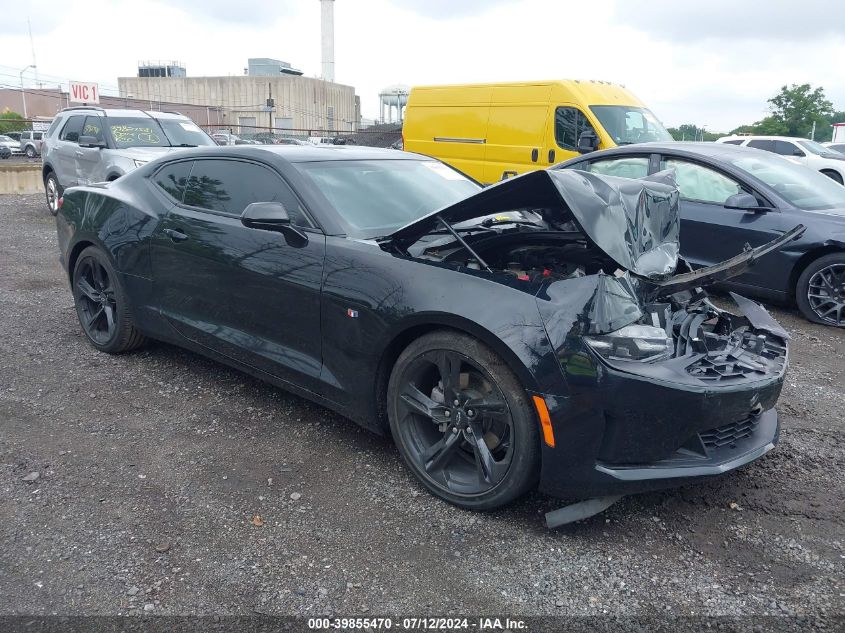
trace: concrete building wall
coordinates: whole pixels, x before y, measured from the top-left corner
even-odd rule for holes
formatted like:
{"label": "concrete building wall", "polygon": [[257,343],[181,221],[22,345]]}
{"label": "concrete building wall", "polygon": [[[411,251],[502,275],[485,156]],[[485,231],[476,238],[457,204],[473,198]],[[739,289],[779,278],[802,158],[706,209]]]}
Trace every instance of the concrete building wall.
{"label": "concrete building wall", "polygon": [[254,118],[259,128],[268,126],[270,114],[261,110],[268,97],[268,83],[271,87],[276,109],[272,116],[274,126],[289,128],[315,130],[333,129],[339,131],[356,130],[358,117],[355,92],[353,87],[312,78],[293,76],[269,77],[229,76],[221,77],[153,78],[123,77],[118,79],[119,93],[143,101],[193,104],[220,108],[209,110],[209,121],[203,120],[196,122],[218,124],[237,130],[240,119]]}
{"label": "concrete building wall", "polygon": [[[148,100],[132,99],[101,95],[99,105],[104,108],[125,108],[145,110],[165,110],[178,111],[192,119],[200,125],[215,124],[220,117],[218,113],[205,107],[186,103],[161,103]],[[57,89],[38,89],[26,88],[26,99],[27,113],[30,118],[54,117],[61,109],[74,105],[69,102],[67,92]],[[0,89],[0,113],[7,109],[22,114],[22,102],[20,90],[12,89]]]}

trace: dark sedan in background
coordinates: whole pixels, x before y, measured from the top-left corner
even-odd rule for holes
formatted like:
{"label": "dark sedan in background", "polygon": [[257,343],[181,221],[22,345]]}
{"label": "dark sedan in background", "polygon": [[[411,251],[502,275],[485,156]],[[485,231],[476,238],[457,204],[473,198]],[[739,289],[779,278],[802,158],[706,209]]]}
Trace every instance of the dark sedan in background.
{"label": "dark sedan in background", "polygon": [[728,278],[797,237],[801,226],[748,253],[739,244],[727,262],[691,273],[678,259],[678,194],[671,174],[636,180],[571,171],[536,171],[485,189],[437,160],[393,150],[248,146],[199,148],[154,161],[113,182],[65,191],[57,218],[59,244],[82,328],[95,348],[111,354],[131,350],[150,337],[185,346],[323,404],[380,433],[390,433],[413,474],[437,496],[467,508],[492,510],[536,486],[553,495],[581,499],[652,489],[724,472],[759,458],[776,444],[779,426],[775,408],[787,366],[786,332],[759,306],[738,296],[735,314],[715,307],[699,287]]}
{"label": "dark sedan in background", "polygon": [[681,253],[694,267],[709,266],[742,250],[746,244],[756,248],[800,224],[808,227],[803,236],[728,283],[732,288],[778,302],[795,303],[807,319],[845,328],[845,188],[824,175],[765,151],[717,143],[647,143],[622,147],[589,154],[558,165],[552,169],[579,169],[593,173],[639,178],[667,169],[674,170],[681,199]]}

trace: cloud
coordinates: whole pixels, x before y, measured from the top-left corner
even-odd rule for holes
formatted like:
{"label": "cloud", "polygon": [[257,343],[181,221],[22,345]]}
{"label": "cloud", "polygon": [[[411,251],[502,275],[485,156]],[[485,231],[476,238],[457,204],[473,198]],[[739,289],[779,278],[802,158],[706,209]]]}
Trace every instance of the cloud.
{"label": "cloud", "polygon": [[409,10],[425,17],[439,19],[459,18],[476,15],[481,15],[498,6],[509,4],[509,0],[392,0],[391,4],[399,8]]}
{"label": "cloud", "polygon": [[30,0],[23,2],[12,0],[0,0],[0,12],[9,19],[0,20],[0,35],[18,35],[28,37],[27,18],[29,18],[33,36],[50,31],[60,24],[65,14],[64,7],[55,8],[55,3],[48,0]]}
{"label": "cloud", "polygon": [[619,26],[626,26],[644,32],[657,39],[683,43],[704,40],[816,41],[824,37],[845,38],[845,23],[841,18],[840,5],[829,0],[802,0],[799,4],[793,0],[770,0],[754,2],[731,0],[708,0],[704,2],[679,2],[675,0],[651,0],[646,3],[627,0],[617,0],[613,20]]}
{"label": "cloud", "polygon": [[[234,3],[228,0],[170,0],[166,2],[169,7],[183,11],[194,19],[205,22],[217,22],[241,25],[251,25],[260,26],[272,23],[279,18],[288,17],[298,14],[303,2],[292,0],[239,0]],[[315,5],[317,0],[311,0]],[[133,0],[131,4],[138,4]]]}

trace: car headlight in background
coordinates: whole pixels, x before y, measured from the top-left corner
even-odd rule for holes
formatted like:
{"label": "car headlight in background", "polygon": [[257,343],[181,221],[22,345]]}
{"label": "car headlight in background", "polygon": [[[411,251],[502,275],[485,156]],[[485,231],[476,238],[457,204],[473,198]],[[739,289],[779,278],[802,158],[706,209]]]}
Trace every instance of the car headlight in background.
{"label": "car headlight in background", "polygon": [[148,160],[143,160],[133,159],[134,166],[137,168],[147,164]]}
{"label": "car headlight in background", "polygon": [[647,325],[631,324],[608,334],[585,336],[584,339],[593,350],[606,359],[615,360],[642,361],[655,361],[670,358],[674,350],[674,344],[672,339],[663,328]]}

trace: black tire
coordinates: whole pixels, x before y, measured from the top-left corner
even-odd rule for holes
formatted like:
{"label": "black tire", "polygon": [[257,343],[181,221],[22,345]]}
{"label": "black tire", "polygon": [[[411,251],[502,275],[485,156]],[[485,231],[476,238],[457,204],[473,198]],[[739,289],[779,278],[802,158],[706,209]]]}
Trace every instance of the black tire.
{"label": "black tire", "polygon": [[523,386],[503,360],[480,341],[461,333],[445,330],[430,333],[415,340],[401,353],[392,370],[388,386],[387,409],[392,434],[401,455],[413,474],[435,495],[460,507],[475,510],[491,510],[508,504],[536,486],[539,475],[540,453],[538,421]]}
{"label": "black tire", "polygon": [[112,354],[123,353],[137,348],[145,343],[145,337],[135,328],[125,291],[120,283],[119,278],[108,257],[97,247],[89,246],[81,252],[74,266],[72,290],[76,309],[80,324],[91,344],[100,351]]}
{"label": "black tire", "polygon": [[817,259],[809,264],[799,277],[796,287],[796,302],[800,311],[808,320],[818,323],[840,327],[845,327],[845,253],[833,253]]}
{"label": "black tire", "polygon": [[820,173],[827,176],[839,184],[843,186],[843,180],[842,176],[838,172],[831,170],[821,170]]}
{"label": "black tire", "polygon": [[54,172],[50,171],[44,179],[45,189],[45,194],[48,208],[54,217],[58,212],[58,200],[61,196],[63,191]]}
{"label": "black tire", "polygon": [[32,147],[31,145],[26,147],[25,152],[27,158],[32,159],[36,157],[36,152],[33,146]]}

